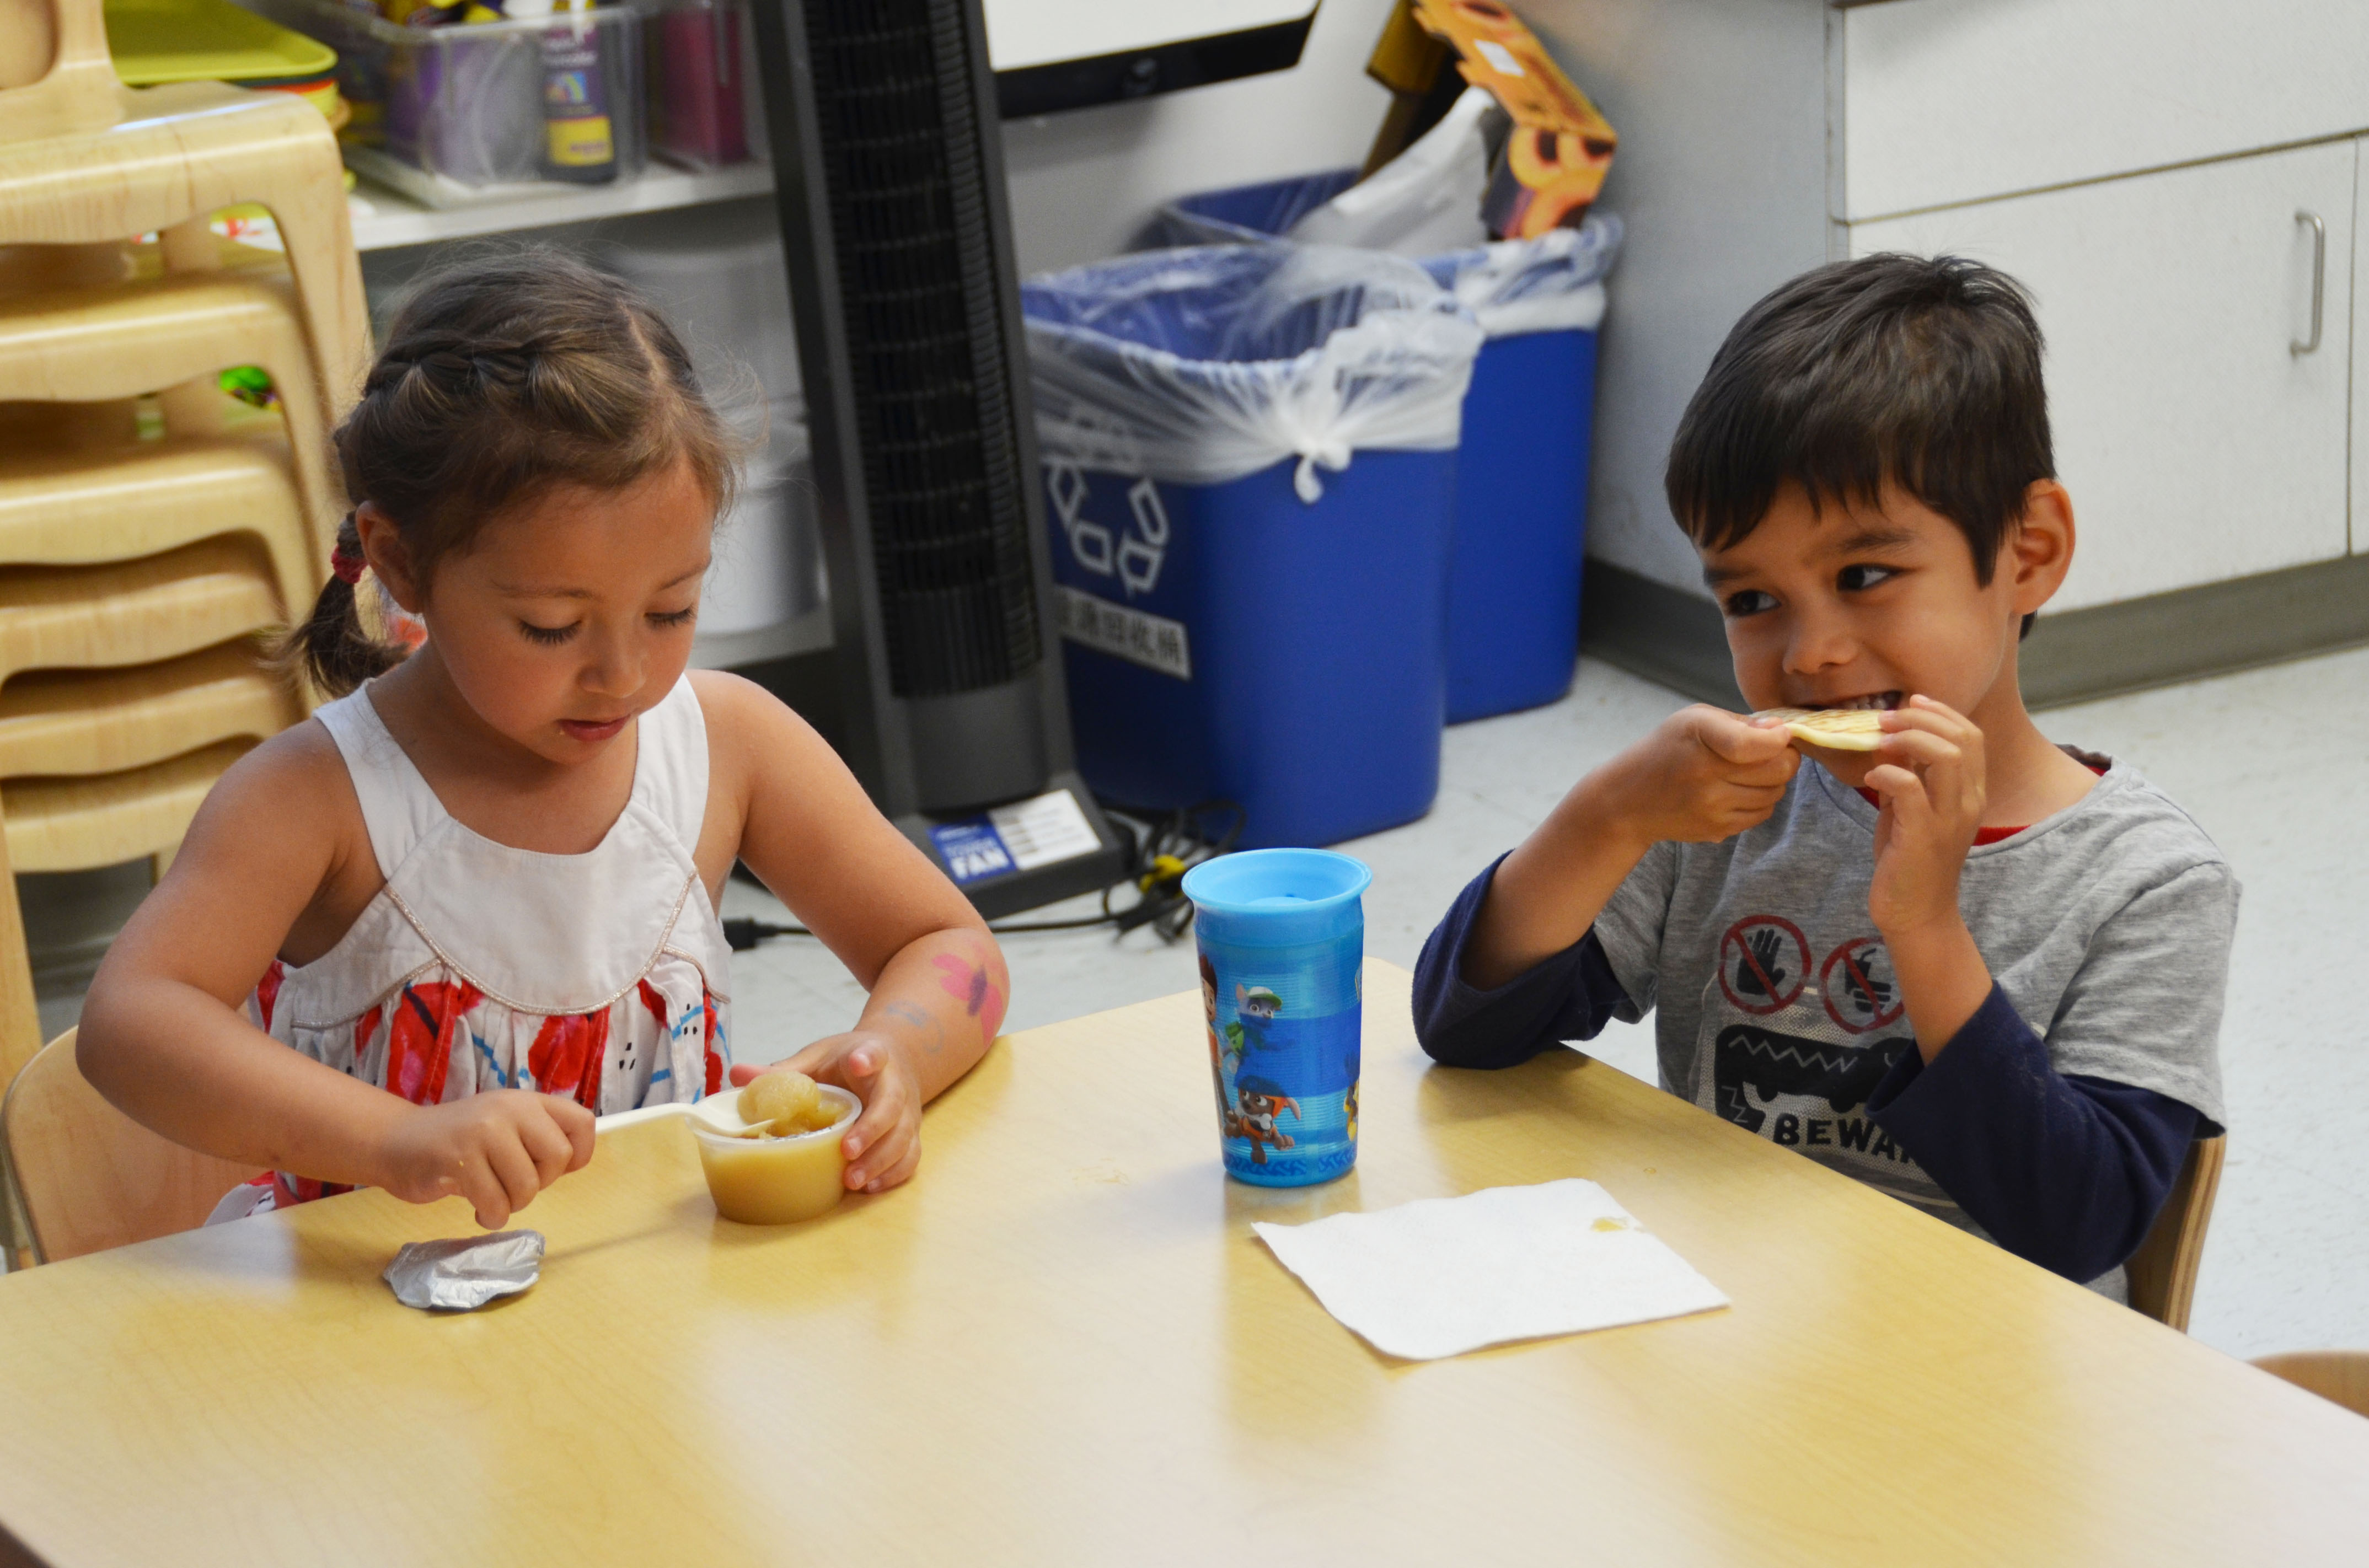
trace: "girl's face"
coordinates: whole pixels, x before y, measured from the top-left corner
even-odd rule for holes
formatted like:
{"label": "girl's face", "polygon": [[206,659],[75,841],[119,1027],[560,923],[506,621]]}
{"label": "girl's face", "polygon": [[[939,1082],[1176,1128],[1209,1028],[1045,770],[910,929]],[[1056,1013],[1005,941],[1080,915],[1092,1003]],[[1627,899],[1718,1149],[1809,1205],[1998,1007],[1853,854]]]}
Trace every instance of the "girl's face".
{"label": "girl's face", "polygon": [[619,492],[563,485],[489,522],[471,547],[441,560],[417,610],[429,624],[431,647],[467,704],[493,728],[549,761],[572,764],[593,757],[670,691],[687,667],[703,580],[710,561],[713,506],[686,464],[680,464]]}

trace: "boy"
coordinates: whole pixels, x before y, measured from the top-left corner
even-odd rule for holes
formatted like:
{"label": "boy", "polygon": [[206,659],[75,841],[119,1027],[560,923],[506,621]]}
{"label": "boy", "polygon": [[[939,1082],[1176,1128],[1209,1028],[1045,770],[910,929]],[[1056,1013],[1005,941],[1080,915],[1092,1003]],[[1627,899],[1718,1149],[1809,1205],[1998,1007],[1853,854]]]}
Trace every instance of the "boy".
{"label": "boy", "polygon": [[1883,733],[1873,753],[1801,749],[1777,725],[1694,705],[1577,784],[1536,832],[1468,887],[1427,943],[1418,967],[1415,1010],[1424,1047],[1442,1063],[1494,1068],[1655,1009],[1660,1078],[1668,1091],[2121,1300],[2124,1261],[2146,1235],[2193,1137],[2217,1131],[2222,1107],[2215,1044],[2239,889],[2223,856],[2189,818],[2125,764],[2051,745],[2024,710],[2017,678],[2018,639],[2063,581],[2075,547],[2072,505],[2054,475],[2036,322],[2014,281],[1964,259],[1876,256],[1805,273],[1755,305],[1729,335],[1683,418],[1667,464],[1667,494],[1724,614],[1738,685],[1754,708],[1878,708]]}

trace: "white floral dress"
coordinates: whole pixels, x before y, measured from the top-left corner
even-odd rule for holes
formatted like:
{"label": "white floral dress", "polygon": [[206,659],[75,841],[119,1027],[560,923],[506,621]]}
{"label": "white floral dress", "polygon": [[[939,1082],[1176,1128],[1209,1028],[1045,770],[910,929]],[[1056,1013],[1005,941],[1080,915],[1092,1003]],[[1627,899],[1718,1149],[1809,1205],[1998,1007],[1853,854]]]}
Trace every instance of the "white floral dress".
{"label": "white floral dress", "polygon": [[[262,1030],[322,1063],[425,1105],[487,1090],[518,1087],[569,1095],[599,1115],[701,1097],[722,1088],[728,1065],[729,946],[692,858],[707,801],[708,755],[703,714],[687,677],[637,721],[635,773],[627,805],[597,847],[582,855],[551,855],[495,843],[452,818],[376,714],[366,687],[316,710],[350,773],[385,886],[330,952],[301,967],[274,961],[248,1002],[249,1016]],[[213,1216],[221,1220],[345,1190],[307,1177],[273,1173],[231,1192]]]}

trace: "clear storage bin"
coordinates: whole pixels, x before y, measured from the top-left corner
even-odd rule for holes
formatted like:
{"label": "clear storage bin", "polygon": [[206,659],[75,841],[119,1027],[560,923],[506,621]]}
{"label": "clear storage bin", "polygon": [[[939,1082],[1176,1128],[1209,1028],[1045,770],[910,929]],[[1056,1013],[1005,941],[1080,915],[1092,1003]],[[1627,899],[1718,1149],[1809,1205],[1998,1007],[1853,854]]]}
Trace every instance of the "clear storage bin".
{"label": "clear storage bin", "polygon": [[764,133],[749,0],[673,0],[649,12],[644,32],[648,87],[648,120],[653,152],[667,161],[695,170],[711,170],[764,158]]}
{"label": "clear storage bin", "polygon": [[[542,193],[553,185],[601,186],[637,178],[647,165],[642,13],[623,6],[500,21],[414,28],[333,0],[256,0],[272,19],[327,44],[338,53],[339,90],[356,110],[343,141],[349,166],[431,207],[475,205]],[[535,0],[510,0],[515,14]]]}

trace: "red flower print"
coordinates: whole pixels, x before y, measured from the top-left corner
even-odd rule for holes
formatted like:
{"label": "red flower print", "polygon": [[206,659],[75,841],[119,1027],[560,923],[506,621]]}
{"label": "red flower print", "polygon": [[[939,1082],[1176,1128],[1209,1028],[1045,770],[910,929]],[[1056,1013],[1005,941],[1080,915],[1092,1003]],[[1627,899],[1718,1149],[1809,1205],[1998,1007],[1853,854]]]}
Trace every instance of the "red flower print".
{"label": "red flower print", "polygon": [[726,1073],[726,1062],[719,1037],[718,1019],[714,996],[703,989],[703,1008],[705,1047],[705,1056],[704,1093],[710,1095],[719,1093],[723,1086]]}
{"label": "red flower print", "polygon": [[529,1052],[529,1068],[541,1092],[557,1094],[571,1093],[579,1104],[597,1111],[608,1040],[610,1012],[606,1008],[591,1013],[546,1017]]}
{"label": "red flower print", "polygon": [[672,1022],[666,999],[652,987],[647,979],[642,979],[637,986],[639,998],[645,1007],[657,1021],[663,1032],[670,1038],[672,1031]]}
{"label": "red flower print", "polygon": [[482,999],[482,993],[467,983],[429,982],[406,987],[396,1003],[391,1028],[386,1080],[387,1089],[416,1104],[434,1104],[441,1102],[453,1043],[459,1031],[465,1028],[465,1013]]}
{"label": "red flower print", "polygon": [[256,987],[255,994],[261,1027],[268,1033],[271,1026],[277,1000],[284,979],[285,968],[283,962],[275,958],[269,965]]}

